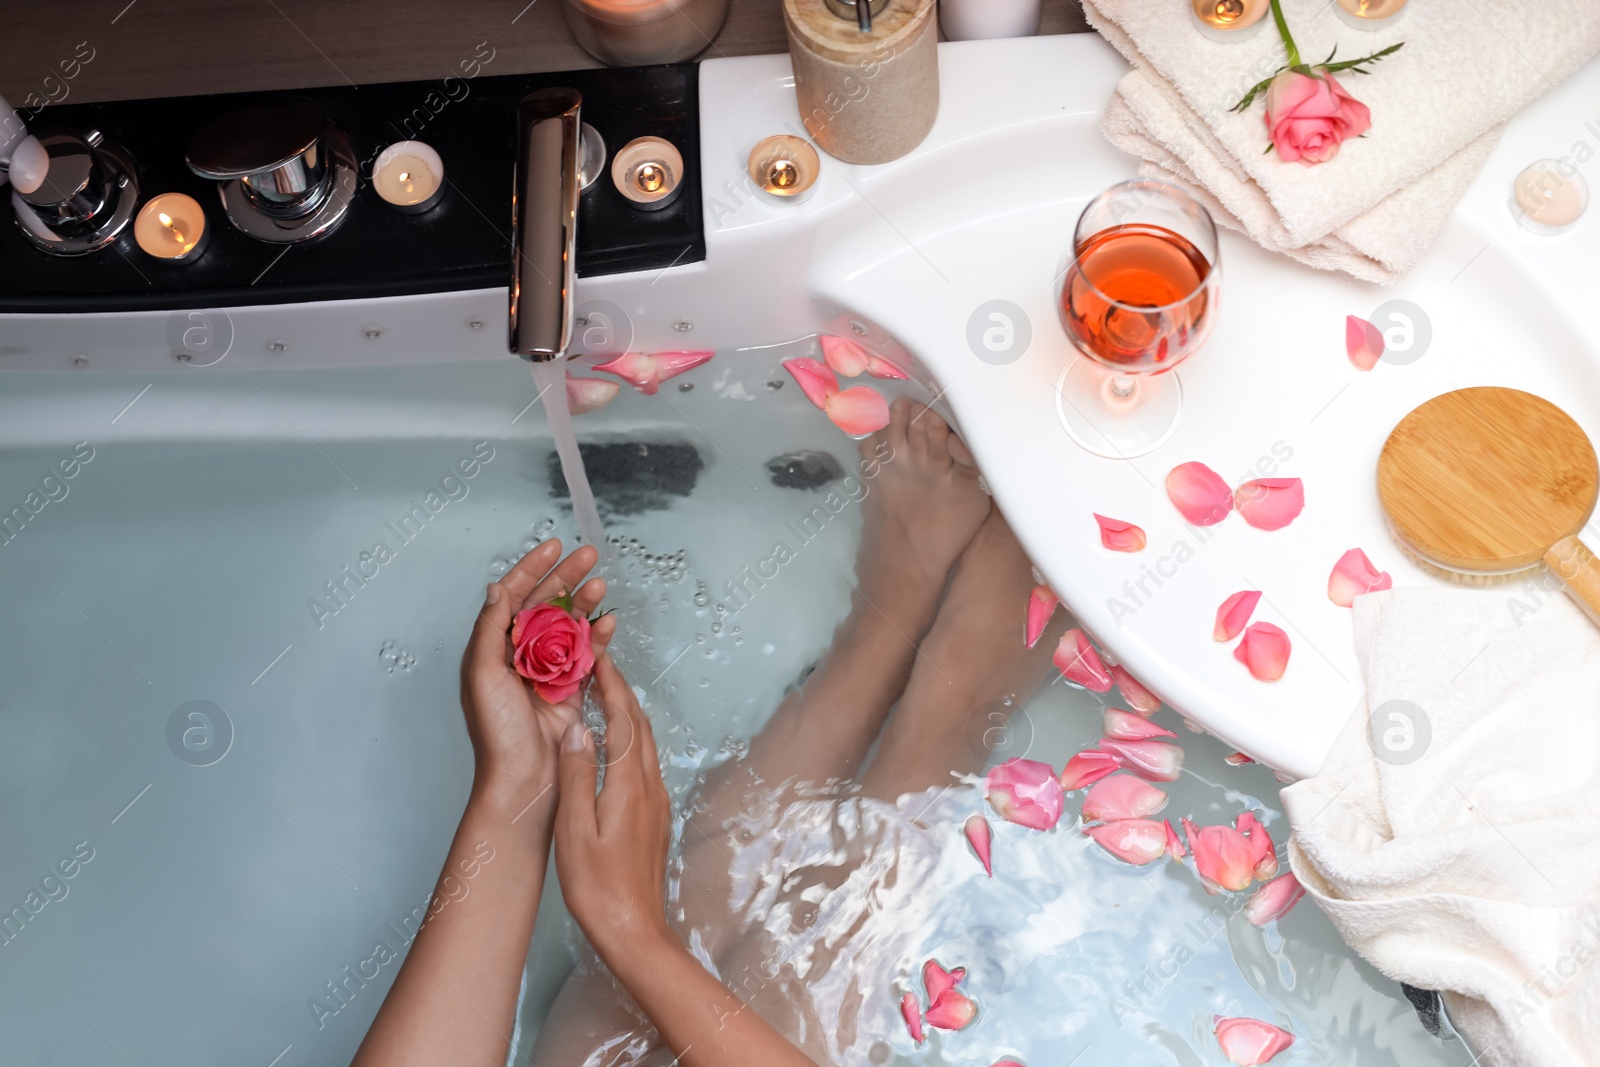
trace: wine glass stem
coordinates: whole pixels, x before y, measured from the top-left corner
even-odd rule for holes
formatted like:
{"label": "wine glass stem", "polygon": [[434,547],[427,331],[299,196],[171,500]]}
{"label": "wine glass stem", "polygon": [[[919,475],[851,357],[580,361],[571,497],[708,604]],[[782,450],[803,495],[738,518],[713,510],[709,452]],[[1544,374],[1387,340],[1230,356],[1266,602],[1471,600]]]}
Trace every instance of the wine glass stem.
{"label": "wine glass stem", "polygon": [[1134,377],[1127,375],[1115,375],[1110,382],[1110,391],[1116,399],[1125,400],[1131,398],[1136,391],[1137,383]]}

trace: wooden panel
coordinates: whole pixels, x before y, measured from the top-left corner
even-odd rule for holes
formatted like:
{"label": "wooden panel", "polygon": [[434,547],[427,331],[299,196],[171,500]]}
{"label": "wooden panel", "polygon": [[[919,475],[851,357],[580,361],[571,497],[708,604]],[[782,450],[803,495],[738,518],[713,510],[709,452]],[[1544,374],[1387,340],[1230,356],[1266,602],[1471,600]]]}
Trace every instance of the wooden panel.
{"label": "wooden panel", "polygon": [[[480,73],[511,74],[599,66],[571,38],[558,0],[412,0],[360,5],[338,0],[76,0],[67,18],[58,4],[9,4],[3,16],[7,59],[0,67],[0,93],[25,114],[44,103],[83,102],[443,78],[485,54],[493,56]],[[732,0],[728,22],[701,58],[786,51],[780,0]],[[1076,0],[1044,0],[1043,33],[1080,32],[1086,28]]]}

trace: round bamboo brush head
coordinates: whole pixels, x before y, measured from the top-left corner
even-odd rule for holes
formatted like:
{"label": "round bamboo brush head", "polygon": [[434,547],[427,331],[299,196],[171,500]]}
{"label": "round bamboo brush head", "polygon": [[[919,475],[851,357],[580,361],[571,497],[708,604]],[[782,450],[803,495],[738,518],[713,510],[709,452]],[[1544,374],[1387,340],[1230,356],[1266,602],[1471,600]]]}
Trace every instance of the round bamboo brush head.
{"label": "round bamboo brush head", "polygon": [[1600,480],[1595,451],[1581,427],[1559,407],[1529,393],[1501,387],[1479,387],[1446,393],[1417,407],[1394,428],[1380,455],[1377,490],[1395,540],[1425,568],[1455,580],[1477,584],[1505,580],[1537,566],[1584,527],[1595,507]]}

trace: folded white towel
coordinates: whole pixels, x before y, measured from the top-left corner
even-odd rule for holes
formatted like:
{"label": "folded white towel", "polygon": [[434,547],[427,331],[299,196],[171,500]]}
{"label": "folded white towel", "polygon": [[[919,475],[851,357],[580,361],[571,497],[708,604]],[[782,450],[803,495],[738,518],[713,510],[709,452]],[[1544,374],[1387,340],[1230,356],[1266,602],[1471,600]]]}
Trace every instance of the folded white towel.
{"label": "folded white towel", "polygon": [[1293,870],[1349,943],[1384,973],[1415,986],[1441,990],[1453,1021],[1476,1046],[1485,1067],[1569,1067],[1600,1062],[1594,1047],[1600,1015],[1600,853],[1593,831],[1600,814],[1600,633],[1564,595],[1505,588],[1497,590],[1406,589],[1363,596],[1355,602],[1356,639],[1366,674],[1367,696],[1319,774],[1282,792],[1292,831],[1288,851]]}
{"label": "folded white towel", "polygon": [[1196,31],[1185,0],[1084,0],[1087,18],[1136,68],[1119,85],[1103,126],[1112,143],[1147,160],[1144,172],[1203,192],[1223,224],[1242,230],[1263,246],[1315,266],[1386,284],[1404,275],[1433,243],[1455,203],[1487,157],[1505,120],[1600,51],[1600,5],[1590,0],[1550,0],[1535,6],[1513,0],[1474,0],[1470,3],[1412,0],[1396,23],[1373,32],[1349,28],[1334,14],[1332,0],[1281,0],[1304,61],[1321,62],[1337,44],[1339,60],[1359,57],[1404,40],[1405,48],[1371,67],[1372,74],[1341,73],[1341,82],[1372,111],[1372,128],[1364,137],[1346,142],[1337,158],[1315,166],[1283,162],[1270,152],[1261,97],[1244,113],[1229,112],[1247,90],[1284,62],[1281,40],[1271,25],[1243,43],[1214,42]]}

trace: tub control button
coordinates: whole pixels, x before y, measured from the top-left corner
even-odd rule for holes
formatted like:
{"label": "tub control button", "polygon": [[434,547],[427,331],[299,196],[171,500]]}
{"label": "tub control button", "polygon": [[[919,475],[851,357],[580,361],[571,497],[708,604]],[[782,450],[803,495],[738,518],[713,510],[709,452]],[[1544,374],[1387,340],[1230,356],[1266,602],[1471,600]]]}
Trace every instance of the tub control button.
{"label": "tub control button", "polygon": [[135,164],[122,148],[102,138],[99,132],[40,131],[35,136],[47,160],[40,183],[26,193],[13,188],[13,204],[19,229],[36,246],[53,254],[68,256],[85,254],[104,248],[118,236],[132,217],[139,196]]}
{"label": "tub control button", "polygon": [[331,232],[344,218],[357,186],[356,160],[347,135],[328,123],[321,105],[307,97],[289,97],[251,105],[219,116],[200,130],[188,146],[187,163],[198,176],[218,181],[225,214],[236,229],[256,239],[272,243],[291,243],[309,240]]}

